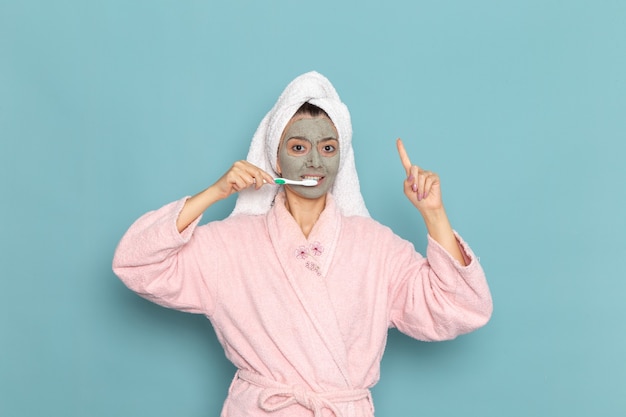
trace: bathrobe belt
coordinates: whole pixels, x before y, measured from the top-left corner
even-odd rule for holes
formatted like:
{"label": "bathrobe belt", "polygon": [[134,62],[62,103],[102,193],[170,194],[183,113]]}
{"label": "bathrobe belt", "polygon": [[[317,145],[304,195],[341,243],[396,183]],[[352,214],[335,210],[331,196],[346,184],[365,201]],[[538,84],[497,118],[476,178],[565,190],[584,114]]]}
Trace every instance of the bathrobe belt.
{"label": "bathrobe belt", "polygon": [[312,411],[315,417],[322,417],[322,409],[327,408],[337,417],[342,417],[341,411],[336,407],[336,403],[351,402],[367,399],[372,403],[371,392],[367,389],[342,390],[322,392],[316,392],[300,386],[291,386],[279,383],[270,379],[249,371],[243,370],[237,372],[239,378],[263,389],[259,395],[259,405],[261,409],[268,412],[272,412],[280,410],[292,405],[298,404]]}

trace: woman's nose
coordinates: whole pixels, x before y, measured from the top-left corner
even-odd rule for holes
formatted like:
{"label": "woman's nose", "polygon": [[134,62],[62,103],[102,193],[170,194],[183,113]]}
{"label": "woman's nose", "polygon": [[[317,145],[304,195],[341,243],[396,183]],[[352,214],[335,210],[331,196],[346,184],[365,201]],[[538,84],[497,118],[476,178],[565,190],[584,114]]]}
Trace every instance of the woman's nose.
{"label": "woman's nose", "polygon": [[308,160],[307,162],[309,167],[318,168],[321,166],[321,157],[317,149],[312,149],[308,156],[309,156]]}

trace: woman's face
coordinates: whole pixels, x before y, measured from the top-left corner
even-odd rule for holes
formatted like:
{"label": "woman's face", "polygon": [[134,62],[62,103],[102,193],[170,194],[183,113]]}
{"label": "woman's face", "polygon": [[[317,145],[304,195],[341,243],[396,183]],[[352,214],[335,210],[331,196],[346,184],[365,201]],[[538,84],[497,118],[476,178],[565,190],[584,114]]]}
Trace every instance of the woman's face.
{"label": "woman's face", "polygon": [[286,126],[278,153],[278,160],[277,167],[282,177],[293,180],[314,179],[318,180],[318,184],[312,188],[300,185],[292,185],[286,186],[292,191],[304,198],[315,199],[324,196],[332,187],[339,168],[340,154],[338,134],[332,122],[326,117],[301,117],[290,121]]}

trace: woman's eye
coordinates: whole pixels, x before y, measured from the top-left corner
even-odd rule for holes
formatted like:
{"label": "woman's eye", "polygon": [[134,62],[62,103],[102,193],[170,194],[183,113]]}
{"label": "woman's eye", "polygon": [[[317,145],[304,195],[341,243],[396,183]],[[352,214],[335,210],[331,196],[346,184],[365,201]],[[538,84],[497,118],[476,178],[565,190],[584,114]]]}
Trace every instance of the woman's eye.
{"label": "woman's eye", "polygon": [[299,144],[297,145],[292,146],[292,150],[296,152],[301,152],[305,150],[304,146]]}
{"label": "woman's eye", "polygon": [[335,147],[331,145],[325,145],[323,148],[324,151],[328,153],[331,153],[335,151]]}

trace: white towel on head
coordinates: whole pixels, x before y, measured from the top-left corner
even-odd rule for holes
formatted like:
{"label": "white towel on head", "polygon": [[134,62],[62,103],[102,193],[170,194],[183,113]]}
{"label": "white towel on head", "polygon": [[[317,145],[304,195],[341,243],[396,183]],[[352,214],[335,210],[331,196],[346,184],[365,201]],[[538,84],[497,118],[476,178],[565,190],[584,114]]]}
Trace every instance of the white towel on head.
{"label": "white towel on head", "polygon": [[[312,71],[299,76],[287,86],[272,109],[262,120],[253,137],[247,157],[247,161],[259,167],[275,177],[279,176],[276,170],[277,153],[283,131],[289,121],[302,104],[308,102],[323,109],[334,123],[339,135],[340,163],[338,174],[330,191],[343,215],[348,216],[356,215],[370,217],[362,197],[351,143],[352,137],[352,129],[350,115],[347,107],[341,101],[336,91],[328,79],[316,72]],[[234,210],[230,215],[243,214],[256,215],[266,213],[270,208],[279,189],[278,186],[267,185],[259,189],[249,188],[239,192]]]}

